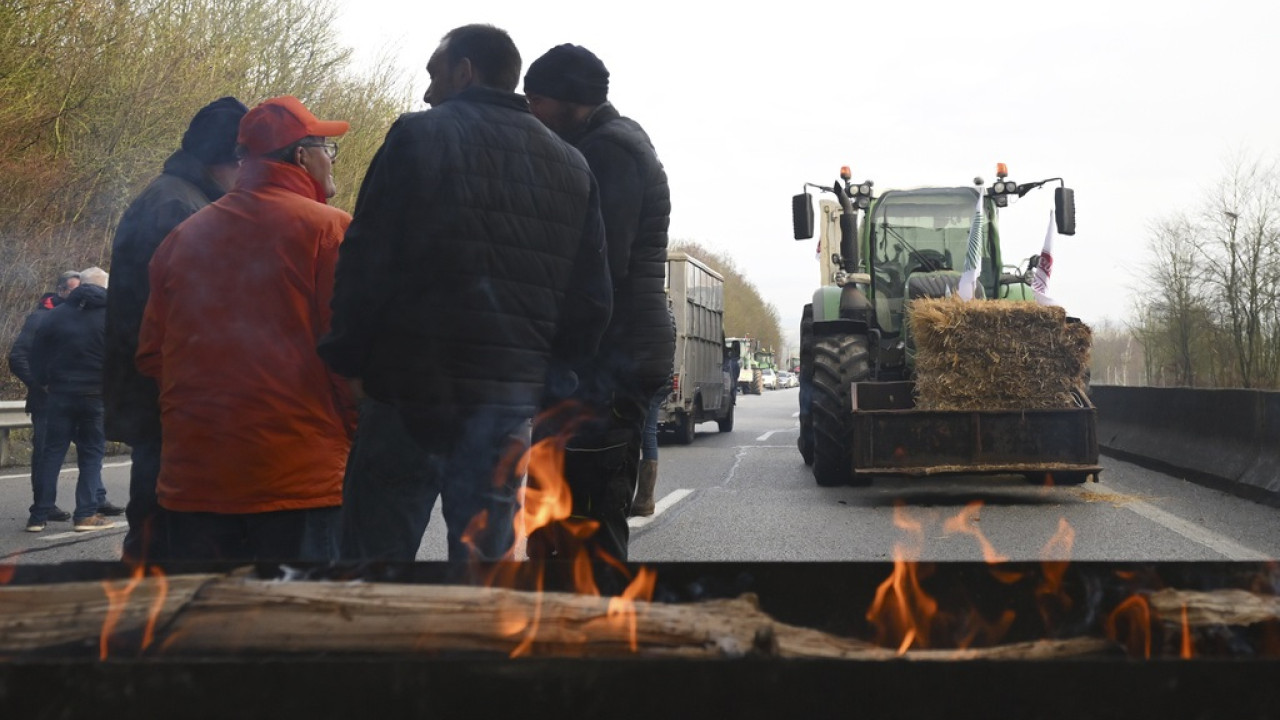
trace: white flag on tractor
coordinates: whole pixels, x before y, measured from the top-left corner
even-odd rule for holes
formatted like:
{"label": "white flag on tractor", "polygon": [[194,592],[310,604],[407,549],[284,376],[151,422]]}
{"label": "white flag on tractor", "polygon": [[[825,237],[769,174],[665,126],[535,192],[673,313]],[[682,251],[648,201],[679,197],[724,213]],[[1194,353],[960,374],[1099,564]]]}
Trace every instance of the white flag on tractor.
{"label": "white flag on tractor", "polygon": [[975,212],[968,239],[968,243],[963,271],[958,284],[957,293],[962,300],[973,300],[981,265],[983,238],[983,195],[980,187]]}
{"label": "white flag on tractor", "polygon": [[1059,304],[1047,295],[1053,262],[1053,246],[1056,235],[1056,227],[1054,211],[1050,209],[1049,221],[1042,250],[1032,274],[1032,289],[1036,300],[1040,305],[1056,306]]}

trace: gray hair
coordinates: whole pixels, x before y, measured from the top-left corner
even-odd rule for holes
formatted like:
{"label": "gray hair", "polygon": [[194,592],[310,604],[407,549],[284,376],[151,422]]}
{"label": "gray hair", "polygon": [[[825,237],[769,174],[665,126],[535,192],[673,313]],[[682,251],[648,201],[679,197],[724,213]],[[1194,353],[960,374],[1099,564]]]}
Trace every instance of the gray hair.
{"label": "gray hair", "polygon": [[79,276],[82,283],[86,284],[99,286],[104,288],[108,287],[109,274],[104,270],[97,266],[80,271]]}

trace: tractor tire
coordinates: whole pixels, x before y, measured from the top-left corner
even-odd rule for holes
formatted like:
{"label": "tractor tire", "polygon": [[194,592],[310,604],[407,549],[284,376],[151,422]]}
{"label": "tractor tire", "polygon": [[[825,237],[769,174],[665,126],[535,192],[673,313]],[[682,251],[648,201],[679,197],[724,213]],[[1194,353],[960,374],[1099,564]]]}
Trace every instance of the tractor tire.
{"label": "tractor tire", "polygon": [[813,304],[806,304],[803,309],[800,327],[800,365],[798,378],[799,384],[799,436],[797,442],[798,449],[805,464],[812,467],[814,460],[814,438],[812,414],[813,379],[813,363],[814,355],[812,326],[813,328]]}
{"label": "tractor tire", "polygon": [[723,418],[717,420],[719,432],[724,433],[732,432],[734,425],[734,418],[736,403],[731,397],[727,415]]}
{"label": "tractor tire", "polygon": [[852,460],[852,417],[851,384],[867,380],[869,375],[868,340],[865,335],[836,335],[817,338],[814,344],[812,413],[814,444],[813,472],[818,485],[827,487],[854,483]]}
{"label": "tractor tire", "polygon": [[752,394],[758,395],[762,395],[764,386],[763,383],[763,373],[759,370],[753,370],[753,378],[751,388]]}

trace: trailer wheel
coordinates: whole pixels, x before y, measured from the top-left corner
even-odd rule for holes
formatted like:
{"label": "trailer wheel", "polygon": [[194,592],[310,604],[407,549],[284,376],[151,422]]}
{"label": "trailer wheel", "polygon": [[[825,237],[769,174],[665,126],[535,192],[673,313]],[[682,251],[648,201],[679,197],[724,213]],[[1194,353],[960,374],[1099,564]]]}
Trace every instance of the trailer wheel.
{"label": "trailer wheel", "polygon": [[797,444],[800,453],[805,464],[811,466],[814,462],[814,438],[812,414],[813,379],[813,364],[814,356],[812,330],[813,324],[813,307],[811,303],[804,306],[800,327],[799,409],[799,433]]}
{"label": "trailer wheel", "polygon": [[814,445],[813,473],[818,484],[825,487],[855,483],[852,464],[852,420],[851,383],[866,381],[869,375],[868,352],[868,339],[862,335],[836,335],[817,338],[814,343],[812,414]]}
{"label": "trailer wheel", "polygon": [[678,422],[675,435],[676,443],[683,445],[687,445],[693,442],[695,435],[696,417],[700,416],[701,410],[700,403],[695,402],[695,406],[692,412],[687,414],[682,414]]}
{"label": "trailer wheel", "polygon": [[736,402],[730,397],[730,404],[728,412],[725,417],[717,420],[718,428],[720,432],[725,433],[732,432],[734,425],[734,415],[736,406]]}
{"label": "trailer wheel", "polygon": [[753,371],[753,378],[751,388],[752,394],[758,395],[762,395],[763,387],[763,375],[761,370],[757,369]]}

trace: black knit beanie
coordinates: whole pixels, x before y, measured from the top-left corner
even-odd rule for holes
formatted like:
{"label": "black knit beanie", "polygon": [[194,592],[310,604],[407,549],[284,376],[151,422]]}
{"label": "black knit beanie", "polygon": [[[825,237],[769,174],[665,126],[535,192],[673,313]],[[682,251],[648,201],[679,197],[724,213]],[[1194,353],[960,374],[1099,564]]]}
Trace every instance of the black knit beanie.
{"label": "black knit beanie", "polygon": [[192,119],[183,137],[181,146],[183,150],[193,155],[206,165],[213,165],[237,162],[237,157],[235,151],[240,120],[248,111],[247,107],[236,98],[227,96],[220,98],[201,108]]}
{"label": "black knit beanie", "polygon": [[562,44],[549,50],[530,65],[524,79],[524,92],[567,102],[591,106],[603,104],[607,99],[609,72],[599,58],[586,48],[570,44]]}

